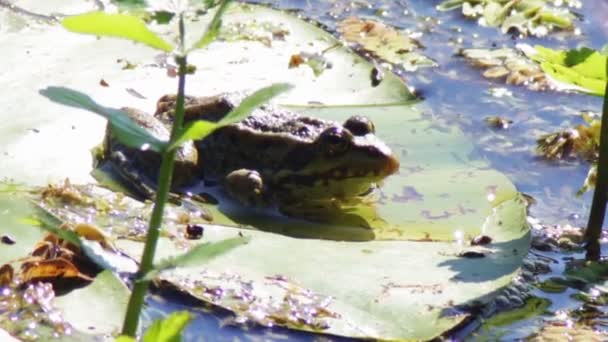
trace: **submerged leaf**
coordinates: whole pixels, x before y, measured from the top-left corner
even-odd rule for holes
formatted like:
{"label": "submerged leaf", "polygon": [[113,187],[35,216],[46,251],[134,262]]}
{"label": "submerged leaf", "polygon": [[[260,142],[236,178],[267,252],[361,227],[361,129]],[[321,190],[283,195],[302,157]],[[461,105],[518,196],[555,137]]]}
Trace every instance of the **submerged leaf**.
{"label": "submerged leaf", "polygon": [[111,14],[103,12],[92,12],[68,17],[62,20],[62,25],[67,29],[74,32],[80,33],[122,38],[132,40],[166,52],[172,52],[173,46],[157,35],[148,29],[143,21],[137,17],[125,14]]}

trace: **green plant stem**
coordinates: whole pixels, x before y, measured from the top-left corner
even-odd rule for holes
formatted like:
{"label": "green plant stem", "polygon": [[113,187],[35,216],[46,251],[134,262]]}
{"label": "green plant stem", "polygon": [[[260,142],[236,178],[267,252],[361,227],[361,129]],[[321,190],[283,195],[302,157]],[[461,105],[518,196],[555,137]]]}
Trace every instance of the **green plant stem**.
{"label": "green plant stem", "polygon": [[[601,123],[599,154],[597,169],[597,178],[587,228],[585,232],[586,254],[586,259],[597,261],[601,258],[600,243],[600,239],[606,210],[608,179],[608,82],[606,82]],[[606,69],[608,72],[608,57],[606,60]]]}
{"label": "green plant stem", "polygon": [[[122,333],[124,335],[135,337],[138,328],[139,318],[150,281],[141,279],[152,270],[153,266],[154,257],[160,232],[165,203],[167,202],[169,192],[172,180],[173,168],[176,153],[176,149],[167,149],[162,154],[162,159],[155,202],[150,221],[143,253],[141,260],[137,278],[130,297],[123,326]],[[179,76],[177,97],[174,121],[171,134],[170,143],[176,139],[182,128],[184,115],[184,95],[187,60],[185,55],[175,57],[179,67]],[[180,14],[179,21],[181,43],[183,52],[184,30],[183,16]]]}

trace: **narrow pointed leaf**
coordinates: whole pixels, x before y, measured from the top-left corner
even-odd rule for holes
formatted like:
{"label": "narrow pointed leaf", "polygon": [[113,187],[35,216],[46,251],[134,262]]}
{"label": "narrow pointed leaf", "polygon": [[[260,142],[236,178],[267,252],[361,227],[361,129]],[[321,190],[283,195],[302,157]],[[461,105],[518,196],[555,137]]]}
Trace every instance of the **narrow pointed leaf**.
{"label": "narrow pointed leaf", "polygon": [[293,88],[293,86],[287,83],[277,83],[270,86],[262,88],[247,97],[235,108],[222,119],[219,123],[223,125],[233,123],[241,120],[248,115],[255,109],[280,94]]}
{"label": "narrow pointed leaf", "polygon": [[43,230],[53,234],[66,241],[70,242],[76,246],[81,247],[82,245],[82,241],[79,235],[74,232],[70,230],[62,229],[60,227],[63,222],[54,216],[50,213],[44,210],[36,209],[35,222],[38,227]]}
{"label": "narrow pointed leaf", "polygon": [[221,126],[216,123],[208,121],[201,120],[189,123],[182,131],[181,135],[167,148],[173,149],[178,147],[185,142],[189,140],[196,140],[201,139],[208,135],[214,130]]}
{"label": "narrow pointed leaf", "polygon": [[154,268],[151,272],[146,275],[144,279],[149,280],[153,279],[159,272],[179,267],[198,266],[214,258],[222,255],[230,251],[235,248],[246,244],[250,241],[250,237],[236,237],[222,240],[218,242],[208,243],[201,244],[191,249],[187,252],[178,256],[161,260]]}
{"label": "narrow pointed leaf", "polygon": [[124,144],[134,148],[146,147],[157,152],[163,151],[167,143],[150,134],[149,132],[137,124],[124,112],[120,110],[102,106],[96,103],[92,98],[85,94],[65,87],[55,87],[51,86],[39,91],[39,93],[54,102],[68,106],[87,110],[102,116],[110,122],[115,136]]}
{"label": "narrow pointed leaf", "polygon": [[79,33],[122,38],[145,44],[156,49],[168,52],[174,50],[172,45],[148,29],[142,20],[134,16],[123,14],[110,14],[102,12],[91,12],[85,14],[67,17],[62,21],[62,25],[68,30]]}
{"label": "narrow pointed leaf", "polygon": [[142,342],[177,342],[181,341],[181,333],[186,326],[193,318],[190,312],[184,311],[172,313],[172,314],[161,320],[157,320],[148,328],[143,337]]}
{"label": "narrow pointed leaf", "polygon": [[260,89],[244,99],[240,104],[229,113],[221,120],[217,123],[202,120],[193,122],[185,127],[180,135],[168,148],[173,150],[188,140],[197,140],[203,138],[221,126],[230,124],[241,120],[248,115],[256,108],[267,102],[274,97],[292,88],[292,86],[286,83],[278,83],[273,85]]}
{"label": "narrow pointed leaf", "polygon": [[218,8],[213,18],[202,37],[190,48],[190,50],[199,49],[203,48],[212,42],[216,39],[220,29],[221,25],[221,18],[226,10],[231,0],[225,0],[220,3]]}

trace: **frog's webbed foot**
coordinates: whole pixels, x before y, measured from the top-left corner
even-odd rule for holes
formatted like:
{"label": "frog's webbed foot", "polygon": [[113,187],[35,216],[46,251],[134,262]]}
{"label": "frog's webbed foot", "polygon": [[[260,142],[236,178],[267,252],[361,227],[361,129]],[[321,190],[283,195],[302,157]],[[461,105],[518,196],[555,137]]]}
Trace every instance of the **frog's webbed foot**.
{"label": "frog's webbed foot", "polygon": [[224,188],[230,196],[240,202],[241,204],[249,206],[260,206],[265,202],[264,197],[264,184],[261,175],[256,170],[240,169],[231,172],[224,178]]}

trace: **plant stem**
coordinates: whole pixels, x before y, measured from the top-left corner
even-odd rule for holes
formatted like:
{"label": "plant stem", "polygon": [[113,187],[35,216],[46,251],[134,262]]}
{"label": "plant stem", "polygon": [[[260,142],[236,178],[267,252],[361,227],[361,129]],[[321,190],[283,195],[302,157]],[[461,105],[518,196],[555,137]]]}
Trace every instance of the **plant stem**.
{"label": "plant stem", "polygon": [[[608,82],[606,82],[604,97],[600,136],[599,153],[597,169],[597,176],[590,214],[587,228],[585,232],[586,254],[586,259],[591,260],[598,261],[601,255],[600,246],[600,239],[606,210],[608,179]],[[608,56],[606,59],[606,69],[608,75]]]}
{"label": "plant stem", "polygon": [[[138,328],[139,318],[143,305],[145,296],[148,290],[149,282],[141,279],[153,268],[153,263],[161,226],[165,203],[167,202],[169,192],[172,181],[173,167],[176,153],[176,149],[167,149],[162,154],[162,159],[155,202],[147,234],[146,241],[137,276],[129,301],[122,331],[122,334],[135,337]],[[177,97],[174,121],[169,145],[176,139],[182,128],[184,115],[185,80],[187,61],[186,56],[181,54],[175,57],[179,67],[179,76]],[[184,30],[183,14],[179,15],[179,25],[181,48],[183,52]]]}

